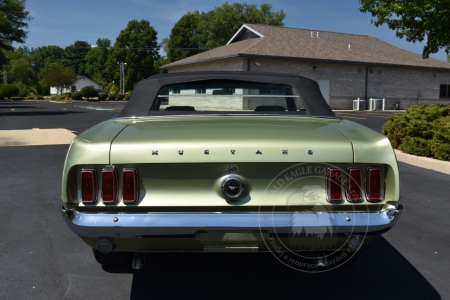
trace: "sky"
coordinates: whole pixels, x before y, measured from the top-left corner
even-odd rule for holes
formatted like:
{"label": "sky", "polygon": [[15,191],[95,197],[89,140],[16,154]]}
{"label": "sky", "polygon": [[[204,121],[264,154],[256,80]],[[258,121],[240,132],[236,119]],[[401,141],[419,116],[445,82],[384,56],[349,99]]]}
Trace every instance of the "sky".
{"label": "sky", "polygon": [[[14,44],[15,47],[24,45],[30,48],[36,48],[41,46],[56,45],[64,48],[78,40],[86,41],[94,46],[97,38],[109,38],[113,45],[120,31],[126,28],[128,22],[133,19],[139,20],[144,19],[148,20],[158,33],[158,41],[170,36],[171,29],[181,16],[190,11],[206,12],[222,5],[227,1],[210,0],[95,0],[26,0],[26,8],[30,13],[32,20],[28,22],[28,34],[25,44]],[[403,39],[396,38],[394,31],[387,28],[388,26],[376,27],[370,23],[371,15],[362,13],[357,9],[361,6],[357,0],[279,0],[275,1],[265,0],[256,0],[236,1],[230,0],[229,3],[238,2],[252,4],[271,3],[273,12],[282,10],[287,14],[284,22],[287,27],[301,28],[322,31],[329,31],[373,36],[403,49],[422,54],[424,44],[418,43],[410,43]],[[446,52],[442,50],[429,56],[443,60],[447,60]]]}

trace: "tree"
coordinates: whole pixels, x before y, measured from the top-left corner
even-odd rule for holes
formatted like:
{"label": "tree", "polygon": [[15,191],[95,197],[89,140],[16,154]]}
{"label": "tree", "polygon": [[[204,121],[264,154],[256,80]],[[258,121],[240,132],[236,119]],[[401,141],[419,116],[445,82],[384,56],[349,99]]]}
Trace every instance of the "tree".
{"label": "tree", "polygon": [[200,47],[198,38],[198,34],[197,30],[200,19],[200,15],[198,11],[192,12],[194,13],[189,12],[182,16],[178,22],[174,26],[171,31],[170,37],[167,46],[166,50],[167,56],[170,62],[176,61],[199,53],[199,49]]}
{"label": "tree", "polygon": [[137,82],[154,74],[158,73],[155,69],[154,64],[159,58],[157,39],[157,31],[151,26],[149,21],[145,20],[138,21],[136,20],[131,20],[125,29],[121,31],[117,38],[108,60],[108,69],[114,76],[117,84],[119,81],[119,67],[118,63],[123,62],[127,64],[125,67],[125,83],[126,89],[131,90]]}
{"label": "tree", "polygon": [[287,16],[282,10],[278,12],[271,12],[272,6],[269,4],[261,4],[259,9],[255,4],[239,3],[228,4],[226,1],[221,7],[217,7],[207,13],[189,12],[183,16],[173,27],[170,37],[168,55],[171,61],[178,60],[198,53],[204,49],[208,49],[225,45],[234,34],[244,23],[263,24],[280,26],[284,26],[283,20]]}
{"label": "tree", "polygon": [[271,11],[272,6],[269,4],[261,4],[261,9],[258,9],[256,5],[243,3],[244,4],[236,3],[231,5],[226,2],[222,7],[217,7],[213,10],[207,13],[202,13],[198,30],[200,33],[200,44],[207,48],[212,48],[225,45],[234,34],[244,23],[261,24],[284,26],[283,21],[286,15],[283,10],[275,13]]}
{"label": "tree", "polygon": [[46,72],[43,78],[44,82],[49,86],[55,86],[60,95],[62,92],[66,87],[72,86],[71,85],[77,77],[77,75],[73,70],[66,68],[56,67]]}
{"label": "tree", "polygon": [[76,41],[75,43],[66,47],[64,51],[64,57],[63,62],[64,66],[73,70],[76,74],[80,74],[84,73],[85,69],[85,57],[87,53],[91,50],[91,46],[88,42],[84,41]]}
{"label": "tree", "polygon": [[19,82],[19,81],[25,84],[29,85],[33,84],[33,83],[35,79],[35,75],[33,70],[29,62],[26,58],[21,58],[19,59],[15,59],[10,61],[8,75],[8,81],[15,82]]}
{"label": "tree", "polygon": [[86,54],[85,59],[85,72],[92,78],[96,81],[104,85],[112,79],[111,77],[105,68],[105,63],[106,65],[108,59],[111,43],[110,39],[101,39],[99,38],[96,43],[97,47],[92,49]]}
{"label": "tree", "polygon": [[58,46],[51,45],[49,46],[44,46],[36,48],[32,48],[29,54],[29,60],[30,64],[34,71],[38,76],[42,78],[43,74],[50,69],[53,64],[57,63],[62,67],[62,60],[64,56],[64,49]]}
{"label": "tree", "polygon": [[390,29],[395,30],[397,37],[401,38],[406,37],[407,42],[421,42],[426,41],[422,55],[423,58],[428,58],[430,54],[438,52],[442,47],[448,55],[450,48],[450,19],[449,15],[450,11],[450,0],[433,0],[419,1],[397,0],[359,0],[362,5],[359,9],[365,13],[369,12],[377,19],[372,19],[371,23],[378,27],[386,23]]}
{"label": "tree", "polygon": [[25,22],[31,19],[28,15],[30,11],[25,11],[25,0],[0,0],[0,64],[4,64],[6,60],[3,50],[12,50],[12,42],[24,43],[27,33],[24,29],[28,28],[28,24]]}

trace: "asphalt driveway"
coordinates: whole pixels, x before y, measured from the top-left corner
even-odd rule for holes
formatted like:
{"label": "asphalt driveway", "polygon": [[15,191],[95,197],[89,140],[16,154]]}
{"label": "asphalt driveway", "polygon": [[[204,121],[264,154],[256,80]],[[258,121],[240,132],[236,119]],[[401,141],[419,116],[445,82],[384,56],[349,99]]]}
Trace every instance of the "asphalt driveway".
{"label": "asphalt driveway", "polygon": [[[68,144],[35,146],[0,146],[0,233],[0,299],[173,299],[178,298],[197,299],[210,298],[219,299],[232,297],[236,299],[314,298],[413,299],[450,299],[450,264],[448,229],[450,225],[450,176],[400,163],[402,204],[406,207],[402,217],[392,230],[364,249],[357,264],[321,274],[307,274],[288,269],[269,254],[199,254],[183,253],[151,254],[145,269],[139,271],[128,268],[104,268],[96,263],[89,248],[67,228],[59,212],[62,168]],[[77,134],[92,126],[117,114],[123,106],[123,102],[98,103],[76,102],[67,104],[23,101],[19,102],[0,101],[0,130],[63,128]],[[369,114],[350,115],[357,123],[359,118],[377,131],[383,122],[382,113],[376,117]]]}

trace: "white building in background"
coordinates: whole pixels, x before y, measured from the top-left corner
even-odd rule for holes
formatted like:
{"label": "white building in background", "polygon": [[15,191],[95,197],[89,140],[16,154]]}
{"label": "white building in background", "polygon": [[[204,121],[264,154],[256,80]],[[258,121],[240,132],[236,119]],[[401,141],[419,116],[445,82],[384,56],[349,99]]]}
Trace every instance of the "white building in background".
{"label": "white building in background", "polygon": [[[64,88],[62,93],[70,93],[74,91],[81,91],[82,88],[88,86],[92,86],[96,89],[99,90],[103,90],[103,86],[89,77],[85,75],[81,75],[72,83],[71,87]],[[59,93],[56,87],[50,87],[50,95],[58,95]]]}

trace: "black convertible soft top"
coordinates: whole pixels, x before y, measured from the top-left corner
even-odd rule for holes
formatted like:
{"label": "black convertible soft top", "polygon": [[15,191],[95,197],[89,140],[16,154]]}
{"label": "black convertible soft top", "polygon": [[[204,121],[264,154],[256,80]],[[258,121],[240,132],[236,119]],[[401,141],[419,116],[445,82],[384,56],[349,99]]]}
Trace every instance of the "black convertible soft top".
{"label": "black convertible soft top", "polygon": [[272,73],[235,71],[204,71],[200,72],[184,72],[163,74],[152,76],[147,79],[141,81],[136,85],[131,97],[118,117],[139,117],[148,116],[153,103],[162,87],[167,85],[209,80],[228,80],[289,85],[296,89],[303,99],[308,115],[317,116],[334,117],[335,115],[326,102],[321,93],[317,82],[312,80],[295,74]]}

